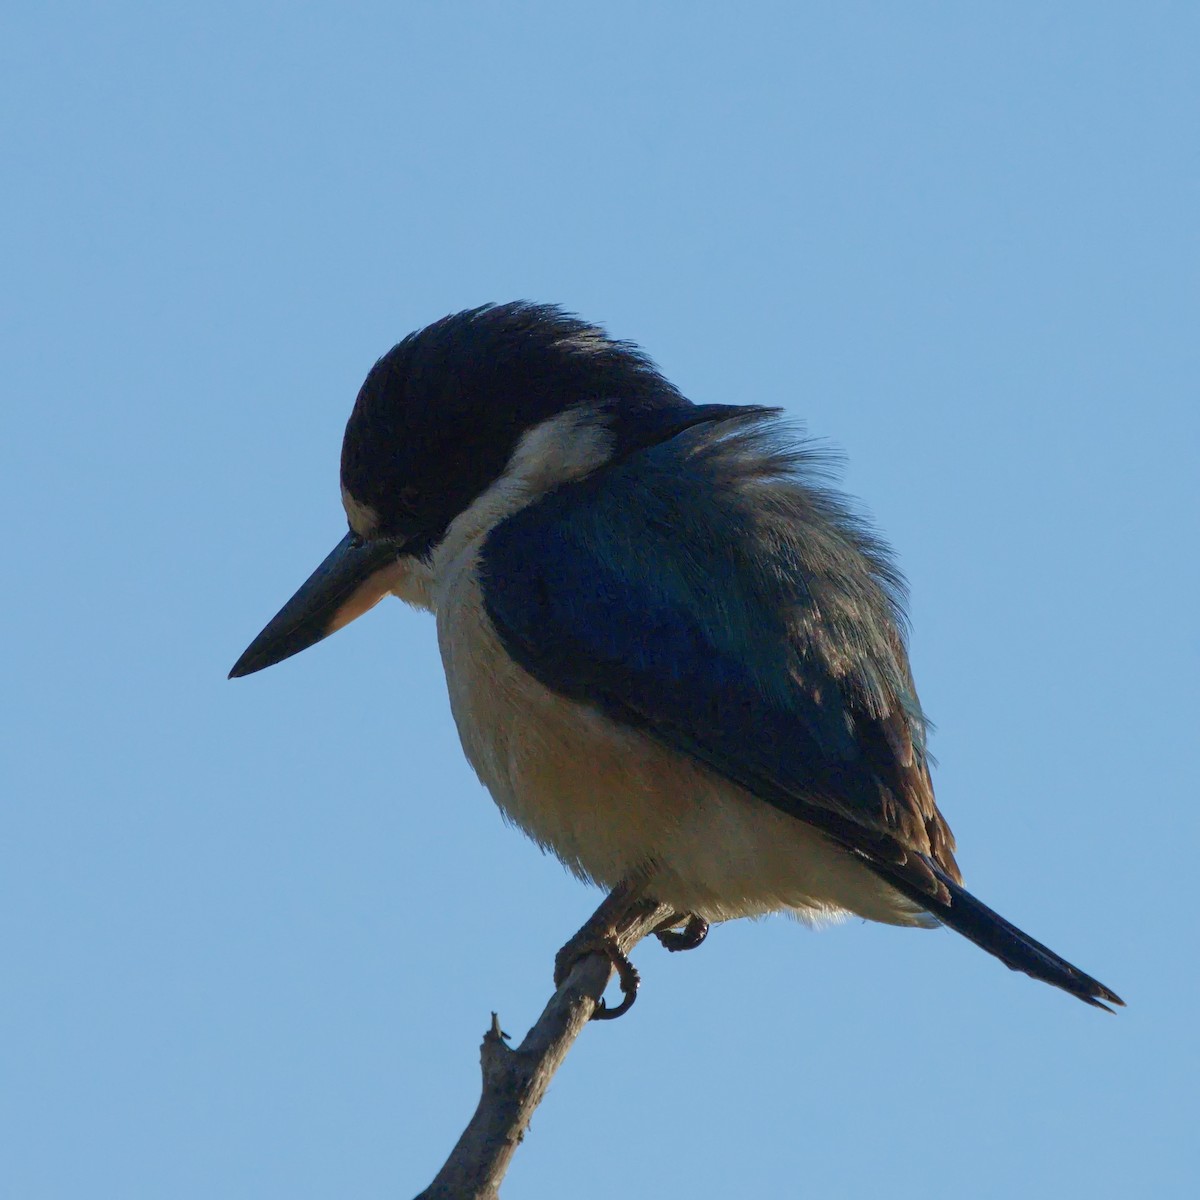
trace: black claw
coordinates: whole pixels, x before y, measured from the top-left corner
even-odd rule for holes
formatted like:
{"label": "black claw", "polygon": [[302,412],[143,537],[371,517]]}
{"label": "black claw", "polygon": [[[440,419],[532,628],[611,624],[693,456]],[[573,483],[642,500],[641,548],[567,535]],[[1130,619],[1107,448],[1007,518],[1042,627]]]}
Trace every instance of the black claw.
{"label": "black claw", "polygon": [[625,1014],[633,1005],[637,997],[640,981],[640,975],[627,956],[622,953],[615,943],[607,943],[604,948],[613,966],[617,973],[623,996],[622,1001],[615,1008],[609,1008],[602,996],[591,1016],[591,1020],[612,1020]]}
{"label": "black claw", "polygon": [[[616,939],[637,921],[663,910],[659,903],[642,895],[639,883],[627,881],[617,885],[592,916],[556,955],[554,977],[556,987],[562,987],[576,962],[591,954],[602,954],[616,971],[623,994],[622,1001],[610,1009],[601,996],[597,1001],[592,1013],[592,1019],[611,1020],[626,1013],[636,1000],[640,977]],[[681,914],[675,919],[683,920],[685,915]]]}
{"label": "black claw", "polygon": [[654,933],[668,951],[677,952],[695,949],[704,942],[709,930],[709,924],[705,919],[694,914],[688,915],[682,931],[670,928],[682,919],[682,914],[678,914],[666,922]]}
{"label": "black claw", "polygon": [[607,958],[616,972],[623,995],[622,1001],[615,1007],[609,1008],[603,998],[599,999],[592,1015],[592,1020],[611,1020],[624,1014],[630,1009],[636,999],[640,981],[640,975],[629,959],[611,937],[589,937],[584,939],[574,939],[561,949],[555,961],[555,986],[561,987],[576,962],[592,954],[601,954]]}

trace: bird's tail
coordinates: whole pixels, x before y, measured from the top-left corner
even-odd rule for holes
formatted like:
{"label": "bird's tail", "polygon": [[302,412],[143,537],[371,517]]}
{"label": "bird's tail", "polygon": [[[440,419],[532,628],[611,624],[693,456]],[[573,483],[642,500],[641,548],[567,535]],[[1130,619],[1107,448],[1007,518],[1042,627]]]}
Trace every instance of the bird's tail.
{"label": "bird's tail", "polygon": [[1090,1005],[1110,1011],[1109,1004],[1123,1006],[1124,1002],[1112,991],[1013,925],[968,892],[935,864],[926,860],[949,896],[948,900],[933,898],[900,876],[888,873],[888,881],[900,891],[932,914],[940,921],[999,959],[1007,966],[1058,987]]}

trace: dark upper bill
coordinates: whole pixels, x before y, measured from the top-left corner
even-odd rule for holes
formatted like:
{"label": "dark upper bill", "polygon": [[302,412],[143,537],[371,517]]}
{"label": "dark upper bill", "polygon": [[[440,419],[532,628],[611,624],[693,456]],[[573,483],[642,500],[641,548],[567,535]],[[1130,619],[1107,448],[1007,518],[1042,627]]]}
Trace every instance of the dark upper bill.
{"label": "dark upper bill", "polygon": [[349,532],[242,654],[229,673],[229,678],[245,676],[275,664],[309,647],[350,622],[373,606],[388,592],[383,570],[396,560],[397,546],[384,541],[366,542]]}

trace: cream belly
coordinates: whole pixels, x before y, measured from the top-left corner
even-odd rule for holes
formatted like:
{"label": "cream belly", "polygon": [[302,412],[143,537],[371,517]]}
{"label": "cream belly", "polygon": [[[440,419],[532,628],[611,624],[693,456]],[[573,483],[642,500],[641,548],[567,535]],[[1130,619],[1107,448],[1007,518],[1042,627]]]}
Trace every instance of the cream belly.
{"label": "cream belly", "polygon": [[504,651],[486,615],[476,574],[476,544],[435,564],[434,607],[452,709],[467,758],[506,816],[578,875],[609,888],[621,881],[642,878],[655,899],[714,921],[784,910],[811,921],[835,919],[850,913],[897,925],[931,924],[930,918],[817,831],[640,733],[620,727],[595,710],[553,694],[514,663]]}

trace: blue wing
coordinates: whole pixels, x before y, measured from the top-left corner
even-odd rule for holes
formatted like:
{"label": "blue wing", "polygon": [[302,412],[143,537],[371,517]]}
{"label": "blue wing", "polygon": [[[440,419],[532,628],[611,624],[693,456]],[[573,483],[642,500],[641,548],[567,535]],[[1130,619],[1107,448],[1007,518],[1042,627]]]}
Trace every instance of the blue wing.
{"label": "blue wing", "polygon": [[925,723],[915,695],[902,634],[901,584],[885,552],[835,495],[818,486],[820,461],[811,451],[782,439],[778,423],[762,410],[745,410],[745,416],[696,426],[542,499],[498,525],[485,541],[481,563],[485,605],[510,655],[546,687],[590,705],[686,754],[840,843],[905,895],[1011,967],[1058,986],[1093,1006],[1122,1003],[1116,994],[1014,926],[962,888],[950,832],[935,804],[924,751]]}
{"label": "blue wing", "polygon": [[698,426],[549,495],[501,523],[486,540],[481,563],[486,609],[509,653],[540,682],[686,753],[769,803],[816,826],[869,861],[900,871],[923,895],[946,896],[942,873],[958,881],[951,835],[935,805],[924,753],[924,725],[907,664],[899,602],[900,582],[881,547],[833,494],[818,486],[819,455],[783,438],[778,420],[761,409],[740,417]]}

